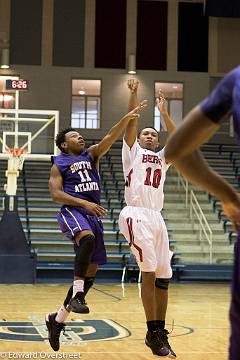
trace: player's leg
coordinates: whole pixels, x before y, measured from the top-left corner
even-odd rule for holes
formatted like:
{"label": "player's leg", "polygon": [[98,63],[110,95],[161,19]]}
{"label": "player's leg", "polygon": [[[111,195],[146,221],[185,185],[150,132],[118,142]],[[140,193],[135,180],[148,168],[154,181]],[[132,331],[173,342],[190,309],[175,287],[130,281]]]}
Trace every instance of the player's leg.
{"label": "player's leg", "polygon": [[168,330],[165,329],[165,323],[168,301],[168,290],[170,278],[172,277],[171,261],[172,253],[169,249],[169,242],[167,230],[163,219],[159,213],[155,220],[158,225],[156,235],[155,249],[158,262],[156,271],[155,292],[155,300],[156,322],[159,332],[160,337],[162,338],[165,345],[169,351],[169,357],[175,358],[176,356],[170,345],[168,341]]}
{"label": "player's leg", "polygon": [[[96,264],[104,264],[106,261],[106,251],[103,238],[103,225],[100,219],[95,216],[87,215],[87,223],[84,223],[84,219],[81,220],[82,228],[85,227],[86,230],[88,224],[89,228],[92,232],[87,233],[87,231],[81,231],[81,233],[76,235],[76,241],[75,250],[79,257],[78,259],[76,255],[75,267],[75,278],[73,288],[73,297],[70,301],[68,305],[68,309],[77,312],[83,312],[82,305],[86,306],[85,300],[85,296],[90,287],[92,286],[97,269]],[[93,245],[92,249],[90,240],[94,240]],[[77,285],[76,290],[74,287],[75,283]],[[84,278],[84,284],[81,283]],[[83,284],[83,292],[81,287]],[[92,265],[89,266],[91,261]]]}
{"label": "player's leg", "polygon": [[161,298],[161,311],[160,318],[164,320],[162,321],[159,320],[159,315],[156,314],[156,309],[160,310],[156,305],[156,301],[160,302],[156,293],[158,293],[157,282],[155,272],[142,272],[142,279],[141,296],[147,322],[147,329],[148,329],[145,340],[146,345],[151,348],[154,355],[163,356],[170,356],[175,353],[171,350],[170,352],[169,346],[164,328],[164,326],[161,332],[159,325],[165,325],[165,315],[162,301],[165,296],[165,292]]}
{"label": "player's leg", "polygon": [[158,276],[155,281],[155,307],[156,319],[159,328],[164,329],[165,327],[165,322],[167,309],[168,301],[168,291],[169,279],[159,278]]}
{"label": "player's leg", "polygon": [[230,310],[231,332],[230,340],[229,355],[229,360],[240,360],[239,346],[240,342],[240,233],[238,236],[238,240],[235,245],[234,252],[234,264],[232,284],[232,297]]}
{"label": "player's leg", "polygon": [[[95,241],[95,245],[94,250],[91,257],[91,262],[87,268],[87,272],[84,279],[84,298],[87,293],[92,286],[93,285],[98,266],[98,264],[104,264],[106,261],[106,251],[104,243],[103,234],[103,225],[100,219],[94,216],[88,216],[88,222],[92,229],[94,233]],[[69,308],[68,307],[69,302],[73,296],[73,286],[71,286],[69,290],[66,298],[64,304],[65,308]]]}
{"label": "player's leg", "polygon": [[75,243],[74,247],[75,251],[74,268],[74,273],[73,290],[72,297],[69,302],[67,306],[67,310],[79,313],[89,313],[89,309],[85,302],[84,285],[84,281],[86,276],[87,270],[89,266],[91,261],[91,257],[93,253],[95,244],[95,238],[93,232],[90,230],[84,230],[76,234],[75,238]]}
{"label": "player's leg", "polygon": [[[96,273],[97,272],[98,264],[94,263],[90,263],[84,280],[84,296],[86,296],[86,295],[92,286],[93,286]],[[70,310],[67,310],[67,307],[73,295],[73,284],[69,289],[66,297],[63,304],[64,307],[67,312],[70,313]]]}
{"label": "player's leg", "polygon": [[[63,304],[58,311],[59,312],[48,314],[46,316],[46,324],[48,331],[48,336],[50,344],[53,350],[58,351],[60,347],[59,339],[62,330],[63,332],[65,328],[65,322],[70,313],[69,303],[73,297],[73,284],[69,289],[67,295]],[[89,264],[84,281],[84,298],[87,293],[93,284],[95,276],[97,269],[97,263]]]}
{"label": "player's leg", "polygon": [[88,268],[84,282],[84,293],[85,297],[86,295],[91,288],[93,286],[96,274],[98,268],[98,264],[96,263],[91,263]]}
{"label": "player's leg", "polygon": [[[161,294],[163,298],[161,297],[161,305],[160,310],[156,305],[156,301],[160,302],[156,292],[158,293],[157,281],[155,272],[146,272],[142,271],[142,277],[141,296],[146,318],[147,330],[145,341],[146,345],[151,348],[154,355],[165,356],[170,356],[169,345],[166,341],[165,331],[162,331],[161,333],[159,325],[165,325],[165,314],[164,310],[166,310],[163,306],[163,299],[165,297],[165,293]],[[160,318],[156,311],[156,309],[161,311]],[[164,319],[160,322],[159,318]]]}
{"label": "player's leg", "polygon": [[166,356],[169,354],[169,350],[165,346],[159,335],[156,322],[155,305],[155,272],[157,263],[153,241],[152,226],[148,212],[148,210],[134,207],[125,207],[120,214],[119,223],[120,230],[128,241],[131,251],[135,256],[139,267],[142,273],[142,277],[141,296],[147,323],[147,331],[145,341],[146,345],[151,348],[154,355],[162,356]]}
{"label": "player's leg", "polygon": [[155,271],[149,272],[142,271],[142,276],[141,295],[142,303],[143,305],[147,323],[148,327],[148,330],[154,330],[155,328],[155,276]]}
{"label": "player's leg", "polygon": [[169,279],[157,277],[156,279],[155,286],[156,286],[155,291],[155,300],[156,320],[156,324],[159,334],[159,335],[162,340],[164,344],[168,349],[169,353],[168,357],[175,358],[176,358],[176,354],[175,353],[172,349],[168,341],[168,335],[169,333],[167,329],[165,329],[165,323],[168,301],[168,291]]}
{"label": "player's leg", "polygon": [[120,230],[128,241],[130,248],[132,252],[135,256],[139,267],[142,273],[142,277],[141,296],[144,309],[147,321],[155,321],[155,276],[156,260],[154,252],[154,248],[151,239],[151,235],[142,222],[139,222],[138,218],[141,218],[141,210],[136,207],[133,211],[132,207],[127,207],[122,210],[119,219],[119,224]]}
{"label": "player's leg", "polygon": [[[98,264],[94,263],[90,263],[84,281],[84,296],[86,296],[86,295],[92,286],[93,286],[96,273],[97,272]],[[66,310],[69,303],[69,302],[73,296],[73,284],[69,289],[63,305],[65,305],[64,306]],[[70,313],[70,310],[68,310],[68,313]]]}
{"label": "player's leg", "polygon": [[61,332],[65,330],[65,326],[64,322],[57,322],[56,320],[57,312],[55,313],[50,313],[46,315],[45,319],[46,327],[47,325],[49,343],[54,351],[58,351],[60,347],[60,343],[59,340]]}
{"label": "player's leg", "polygon": [[[72,301],[75,312],[81,312],[88,313],[89,311],[84,299],[84,291],[80,292],[84,287],[84,280],[87,269],[91,259],[92,252],[94,248],[94,236],[88,221],[78,210],[71,208],[70,210],[62,209],[58,216],[58,221],[63,233],[69,238],[76,241],[75,245],[76,251],[74,266],[74,280],[72,288],[69,289],[68,294],[70,298],[70,304]],[[58,312],[47,314],[45,319],[48,332],[48,336],[51,347],[57,352],[59,349],[59,339],[61,331],[64,330],[64,322],[67,318],[69,311],[74,310],[71,308],[66,309],[63,303]],[[80,264],[80,271],[79,268],[79,262]]]}
{"label": "player's leg", "polygon": [[[53,350],[58,351],[60,346],[59,339],[61,333],[65,328],[65,323],[71,311],[66,309],[73,295],[73,284],[69,289],[66,297],[63,304],[60,308],[56,313],[47,314],[46,319],[46,323],[49,333],[49,339],[51,346]],[[94,283],[95,275],[97,271],[98,264],[94,263],[91,263],[87,270],[86,276],[84,280],[84,295],[86,295]]]}
{"label": "player's leg", "polygon": [[146,318],[147,330],[145,339],[145,343],[152,351],[153,355],[163,356],[167,356],[169,353],[168,349],[165,345],[162,338],[159,335],[158,325],[156,320],[155,291],[155,283],[156,279],[155,276],[155,272],[146,272],[142,271],[141,297],[143,305]]}

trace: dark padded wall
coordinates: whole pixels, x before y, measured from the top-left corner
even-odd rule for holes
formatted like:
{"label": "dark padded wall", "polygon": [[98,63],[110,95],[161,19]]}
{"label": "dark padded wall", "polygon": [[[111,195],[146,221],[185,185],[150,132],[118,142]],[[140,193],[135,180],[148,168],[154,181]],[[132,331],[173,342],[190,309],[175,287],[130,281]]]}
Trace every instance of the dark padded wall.
{"label": "dark padded wall", "polygon": [[65,66],[82,67],[84,64],[84,37],[85,15],[85,0],[54,0],[54,15],[53,38],[53,65],[61,66]]}
{"label": "dark padded wall", "polygon": [[179,12],[178,35],[178,71],[183,71],[206,72],[208,71],[208,17],[204,15],[203,8],[203,4],[199,3],[191,3],[179,2]]}
{"label": "dark padded wall", "polygon": [[144,1],[140,0],[138,3],[137,26],[137,53],[136,66],[138,69],[155,70],[166,70],[167,56],[167,21],[168,3],[160,1]]}
{"label": "dark padded wall", "polygon": [[95,33],[95,67],[102,68],[125,68],[126,64],[126,0],[96,0],[96,10]]}
{"label": "dark padded wall", "polygon": [[10,64],[29,65],[41,65],[41,51],[42,29],[42,0],[11,0],[11,8],[10,31]]}

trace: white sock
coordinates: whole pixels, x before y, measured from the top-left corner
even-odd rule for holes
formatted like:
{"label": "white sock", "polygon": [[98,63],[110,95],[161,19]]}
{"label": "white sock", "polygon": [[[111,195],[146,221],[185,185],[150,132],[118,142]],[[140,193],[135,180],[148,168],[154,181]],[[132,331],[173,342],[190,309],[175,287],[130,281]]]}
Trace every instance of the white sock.
{"label": "white sock", "polygon": [[75,296],[77,292],[83,292],[84,290],[84,280],[74,280],[73,285],[73,293],[72,297],[74,297]]}
{"label": "white sock", "polygon": [[69,315],[70,313],[71,312],[67,311],[65,307],[64,306],[63,304],[60,309],[59,309],[55,319],[58,323],[64,323]]}

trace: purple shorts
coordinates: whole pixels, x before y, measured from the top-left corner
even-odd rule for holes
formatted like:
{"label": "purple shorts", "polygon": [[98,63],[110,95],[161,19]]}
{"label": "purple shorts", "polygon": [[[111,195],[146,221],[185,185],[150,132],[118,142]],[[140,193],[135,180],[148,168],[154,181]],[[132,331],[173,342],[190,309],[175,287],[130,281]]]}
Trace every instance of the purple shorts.
{"label": "purple shorts", "polygon": [[103,238],[103,225],[100,219],[97,217],[88,213],[85,209],[80,208],[71,206],[63,206],[57,216],[57,219],[60,226],[61,230],[66,236],[67,238],[71,239],[76,246],[74,239],[76,234],[84,230],[88,230],[92,231],[95,237],[95,248],[91,260],[92,263],[102,264],[106,263],[106,251]]}
{"label": "purple shorts", "polygon": [[235,243],[234,254],[234,266],[233,270],[232,289],[232,297],[230,310],[231,332],[230,341],[229,356],[229,360],[240,360],[240,353],[239,349],[240,343],[240,234],[239,232],[237,242]]}

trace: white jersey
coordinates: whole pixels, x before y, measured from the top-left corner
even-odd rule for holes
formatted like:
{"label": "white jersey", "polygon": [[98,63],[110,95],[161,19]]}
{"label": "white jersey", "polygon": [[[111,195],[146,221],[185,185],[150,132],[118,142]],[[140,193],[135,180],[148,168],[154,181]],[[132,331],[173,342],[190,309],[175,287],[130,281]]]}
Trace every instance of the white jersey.
{"label": "white jersey", "polygon": [[155,210],[161,211],[163,207],[164,197],[163,189],[167,170],[171,164],[166,164],[164,154],[164,148],[160,151],[155,153],[153,151],[141,148],[136,139],[136,141],[130,149],[123,138],[122,157],[123,169],[125,180],[125,202],[130,206],[142,207]]}

